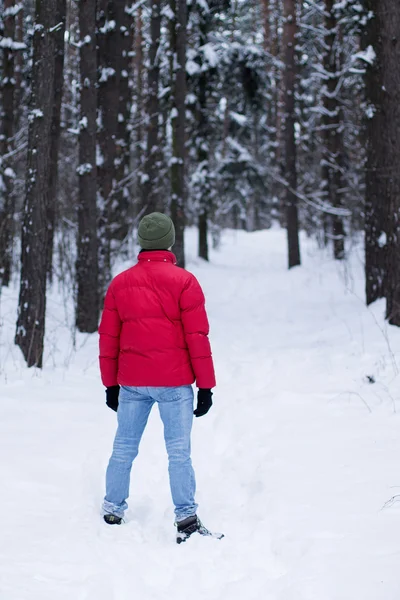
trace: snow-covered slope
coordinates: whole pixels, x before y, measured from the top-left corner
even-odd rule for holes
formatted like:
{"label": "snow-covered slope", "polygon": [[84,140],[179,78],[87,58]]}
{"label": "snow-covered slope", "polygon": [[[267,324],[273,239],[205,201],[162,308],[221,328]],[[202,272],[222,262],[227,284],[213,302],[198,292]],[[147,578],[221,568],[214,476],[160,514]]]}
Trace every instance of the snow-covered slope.
{"label": "snow-covered slope", "polygon": [[[338,265],[304,239],[304,266],[289,273],[286,269],[285,233],[275,230],[253,234],[226,232],[219,252],[213,252],[211,265],[192,259],[188,267],[198,276],[207,294],[218,380],[214,408],[208,417],[195,421],[193,457],[198,479],[199,514],[209,528],[226,532],[222,542],[198,537],[180,547],[174,544],[173,512],[168,487],[167,464],[158,412],[154,410],[132,473],[131,499],[127,525],[109,529],[100,519],[104,474],[115,430],[115,415],[104,406],[104,394],[97,372],[97,336],[77,336],[75,352],[65,316],[72,322],[70,306],[64,307],[62,297],[55,289],[50,298],[45,369],[41,372],[24,370],[18,350],[12,345],[17,291],[4,291],[0,308],[0,600],[275,600],[399,600],[400,511],[395,502],[383,505],[400,491],[400,390],[400,331],[385,326],[383,302],[368,309],[363,304],[362,256],[356,249],[346,265]],[[189,255],[195,256],[195,232],[188,232]],[[366,376],[374,376],[376,384],[369,384]]]}

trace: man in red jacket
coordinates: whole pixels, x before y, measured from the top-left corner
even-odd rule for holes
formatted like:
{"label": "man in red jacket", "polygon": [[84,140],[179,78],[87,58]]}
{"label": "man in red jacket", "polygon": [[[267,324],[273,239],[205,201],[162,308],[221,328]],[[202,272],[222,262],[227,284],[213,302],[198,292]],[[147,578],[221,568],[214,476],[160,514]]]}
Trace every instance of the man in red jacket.
{"label": "man in red jacket", "polygon": [[139,226],[138,237],[141,248],[138,264],[117,276],[112,282],[107,292],[100,327],[100,366],[103,383],[106,387],[107,405],[117,412],[118,428],[106,477],[106,495],[103,506],[105,521],[109,524],[121,524],[126,509],[132,463],[137,456],[140,442],[153,404],[157,402],[164,427],[164,436],[169,459],[170,486],[175,509],[178,538],[182,541],[196,531],[202,532],[202,525],[196,514],[195,491],[195,477],[191,461],[191,447],[190,440],[193,417],[193,382],[199,387],[197,408],[194,413],[197,418],[205,415],[212,406],[212,389],[216,384],[210,345],[208,338],[209,328],[203,292],[196,278],[188,272],[176,266],[176,258],[170,250],[175,241],[175,229],[171,218],[159,213],[153,213],[143,218]]}

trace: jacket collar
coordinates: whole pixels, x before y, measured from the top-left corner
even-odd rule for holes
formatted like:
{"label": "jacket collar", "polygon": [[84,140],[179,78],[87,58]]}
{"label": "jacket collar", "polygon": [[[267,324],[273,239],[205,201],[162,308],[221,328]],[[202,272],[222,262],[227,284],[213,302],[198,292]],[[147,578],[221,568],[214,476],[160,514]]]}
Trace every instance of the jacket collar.
{"label": "jacket collar", "polygon": [[139,253],[138,260],[141,262],[166,262],[171,263],[176,265],[177,261],[175,256],[172,252],[165,250],[156,250],[152,251],[142,251]]}

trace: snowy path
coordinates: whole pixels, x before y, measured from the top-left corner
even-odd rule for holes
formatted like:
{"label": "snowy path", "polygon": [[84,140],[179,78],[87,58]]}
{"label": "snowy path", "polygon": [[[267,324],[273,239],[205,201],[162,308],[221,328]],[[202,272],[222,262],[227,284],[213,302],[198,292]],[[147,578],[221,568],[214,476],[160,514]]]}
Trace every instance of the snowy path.
{"label": "snowy path", "polygon": [[[103,391],[98,379],[96,337],[78,338],[79,352],[71,354],[71,340],[65,327],[61,298],[55,295],[50,304],[48,359],[44,373],[26,372],[12,343],[15,291],[2,297],[0,317],[0,515],[0,600],[253,600],[399,600],[400,509],[381,507],[400,490],[400,441],[400,386],[394,361],[400,354],[400,331],[390,330],[387,338],[380,303],[370,312],[362,306],[361,264],[356,254],[344,273],[308,243],[303,268],[290,273],[286,271],[284,233],[275,231],[259,234],[227,233],[221,251],[213,254],[211,266],[194,261],[189,267],[197,274],[207,293],[218,382],[213,413],[195,423],[193,457],[197,473],[200,514],[206,525],[227,535],[223,541],[198,538],[181,547],[174,545],[173,513],[169,494],[166,459],[158,413],[154,410],[133,470],[128,524],[120,528],[107,528],[98,516],[103,492],[103,479],[115,429],[115,417],[103,406]],[[378,383],[369,386],[364,376],[374,375]]]}

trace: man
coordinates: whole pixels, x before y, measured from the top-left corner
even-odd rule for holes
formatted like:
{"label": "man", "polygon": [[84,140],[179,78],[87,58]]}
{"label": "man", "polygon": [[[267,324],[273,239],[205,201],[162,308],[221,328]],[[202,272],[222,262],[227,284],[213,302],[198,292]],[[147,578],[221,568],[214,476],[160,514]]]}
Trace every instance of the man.
{"label": "man", "polygon": [[[206,414],[212,406],[212,389],[216,384],[210,345],[208,338],[209,327],[202,290],[194,275],[176,266],[176,258],[170,250],[175,242],[175,229],[171,218],[159,213],[152,213],[141,220],[138,231],[138,240],[142,249],[138,258],[138,264],[119,275],[113,280],[107,292],[100,327],[100,366],[103,383],[106,387],[107,406],[117,412],[118,428],[106,476],[106,496],[103,504],[104,520],[109,524],[121,524],[127,504],[132,463],[137,456],[140,442],[153,404],[157,402],[164,429],[164,436],[169,459],[170,486],[174,504],[178,534],[177,541],[183,541],[194,532],[207,533],[197,516],[197,505],[195,501],[195,477],[191,461],[191,446],[190,441],[193,416],[200,417]],[[193,412],[193,385],[195,380],[199,389],[197,409]]]}

